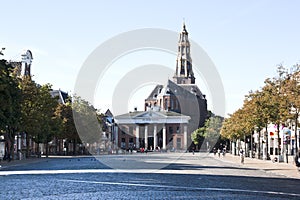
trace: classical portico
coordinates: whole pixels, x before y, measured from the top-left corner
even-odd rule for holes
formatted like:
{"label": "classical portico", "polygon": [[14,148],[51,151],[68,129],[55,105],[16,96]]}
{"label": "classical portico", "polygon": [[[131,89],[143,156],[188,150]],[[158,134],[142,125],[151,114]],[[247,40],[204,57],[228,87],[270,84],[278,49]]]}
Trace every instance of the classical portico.
{"label": "classical portico", "polygon": [[188,138],[187,134],[188,130],[187,126],[191,117],[177,113],[169,111],[157,111],[149,110],[147,111],[141,111],[131,112],[126,114],[120,115],[115,117],[115,121],[118,127],[117,133],[118,137],[118,141],[116,141],[119,147],[123,149],[138,148],[136,149],[143,148],[148,149],[148,150],[160,148],[164,150],[170,149],[175,149],[186,150],[188,146],[187,145]]}

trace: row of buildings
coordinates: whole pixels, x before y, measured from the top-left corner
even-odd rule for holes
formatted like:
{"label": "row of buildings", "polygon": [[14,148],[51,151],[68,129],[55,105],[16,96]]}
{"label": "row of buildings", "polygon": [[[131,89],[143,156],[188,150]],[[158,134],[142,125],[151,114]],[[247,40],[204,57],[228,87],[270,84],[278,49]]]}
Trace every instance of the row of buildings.
{"label": "row of buildings", "polygon": [[[91,144],[84,143],[75,148],[82,153],[87,150],[91,153],[98,153],[101,151],[113,152],[119,150],[142,149],[153,150],[157,149],[168,150],[187,150],[192,144],[190,135],[192,131],[204,125],[205,120],[207,116],[207,101],[205,96],[195,83],[188,33],[184,24],[179,36],[178,45],[178,50],[174,75],[173,80],[168,80],[167,85],[157,85],[145,100],[145,106],[144,111],[135,111],[115,116],[108,110],[105,114],[103,120],[103,131],[98,140]],[[41,150],[37,151],[37,144],[25,133],[19,133],[15,139],[15,151],[16,155],[21,154],[28,144],[32,154],[39,152],[46,152],[45,145],[39,145]],[[31,76],[32,52],[29,50],[22,54],[22,61],[11,61],[11,63],[17,70],[18,75],[23,76]],[[70,144],[66,144],[66,140],[54,138],[48,145],[48,153],[59,154],[63,153],[68,149]],[[64,103],[68,97],[68,94],[60,90],[53,90],[50,95],[58,97],[60,103]]]}
{"label": "row of buildings", "polygon": [[[163,85],[156,85],[150,93],[145,99],[143,111],[136,110],[116,116],[114,116],[110,110],[107,110],[102,119],[102,130],[98,140],[91,144],[85,143],[76,145],[77,153],[88,153],[97,154],[103,151],[113,153],[123,150],[177,150],[184,151],[197,148],[191,140],[191,133],[198,128],[203,126],[208,115],[206,98],[196,84],[196,80],[194,74],[191,53],[191,48],[185,23],[183,25],[182,30],[179,34],[177,58],[176,57],[175,73],[172,80],[167,80],[167,84]],[[286,154],[291,155],[295,153],[296,143],[295,130],[292,128],[282,127],[278,138],[275,125],[270,125],[267,132],[262,132],[260,135],[256,133],[253,137],[247,138],[242,142],[234,143],[230,146],[233,152],[236,153],[238,148],[245,148],[246,152],[251,152],[260,150],[263,158],[280,154]],[[41,150],[37,151],[37,146],[31,138],[26,136],[26,133],[19,133],[15,139],[15,151],[17,155],[22,153],[28,144],[32,154],[39,152],[46,152],[44,145],[39,145]],[[67,149],[72,149],[71,143],[68,143],[66,139],[60,139],[54,138],[48,145],[49,154],[66,154]],[[18,70],[18,75],[30,75],[30,71],[32,59],[32,54],[29,50],[23,54],[22,62],[11,62]],[[58,102],[64,104],[69,95],[61,90],[53,90],[50,95],[58,97]],[[0,159],[4,152],[4,139],[0,140]],[[299,130],[297,130],[298,140],[299,140]],[[299,149],[299,141],[297,146]]]}

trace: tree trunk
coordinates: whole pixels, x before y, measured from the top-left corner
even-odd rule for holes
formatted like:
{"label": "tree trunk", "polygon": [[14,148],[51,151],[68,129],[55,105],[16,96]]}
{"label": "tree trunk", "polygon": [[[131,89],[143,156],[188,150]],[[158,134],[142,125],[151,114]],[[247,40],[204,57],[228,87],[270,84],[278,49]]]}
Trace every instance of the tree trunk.
{"label": "tree trunk", "polygon": [[5,145],[5,160],[6,158],[9,162],[11,159],[10,150],[11,150],[10,146],[11,146],[10,140],[6,140]]}
{"label": "tree trunk", "polygon": [[269,160],[269,136],[267,123],[265,128],[267,137],[266,140],[266,159]]}
{"label": "tree trunk", "polygon": [[69,155],[69,141],[64,142],[66,143],[66,155]]}
{"label": "tree trunk", "polygon": [[277,140],[278,146],[278,150],[277,154],[280,155],[281,155],[281,150],[282,146],[281,148],[280,135],[280,126],[281,125],[277,124],[277,132],[278,142]]}
{"label": "tree trunk", "polygon": [[45,143],[46,151],[46,156],[48,159],[49,149],[49,143],[47,142]]}
{"label": "tree trunk", "polygon": [[253,130],[251,136],[250,141],[250,143],[251,155],[252,153],[251,157],[252,159],[253,153],[253,136],[254,132]]}
{"label": "tree trunk", "polygon": [[11,144],[10,147],[10,152],[11,160],[14,160],[14,141],[11,141],[10,144]]}
{"label": "tree trunk", "polygon": [[15,138],[14,131],[12,129],[8,128],[8,138],[10,142],[9,150],[11,159],[14,160],[14,146]]}
{"label": "tree trunk", "polygon": [[30,134],[26,133],[26,157],[27,159],[30,155],[29,142],[29,135]]}
{"label": "tree trunk", "polygon": [[40,150],[39,144],[41,143],[37,143],[37,156],[40,157],[40,153],[41,155]]}
{"label": "tree trunk", "polygon": [[73,155],[76,155],[76,149],[77,143],[77,139],[74,139],[73,146]]}
{"label": "tree trunk", "polygon": [[297,153],[298,151],[298,141],[297,132],[298,118],[299,114],[297,111],[296,115],[295,124],[295,151],[293,152]]}
{"label": "tree trunk", "polygon": [[261,135],[261,130],[259,130],[258,134],[259,132],[258,139],[258,159],[261,159],[261,141],[260,143]]}
{"label": "tree trunk", "polygon": [[244,144],[245,154],[245,158],[248,152],[246,148],[246,134],[244,132]]}

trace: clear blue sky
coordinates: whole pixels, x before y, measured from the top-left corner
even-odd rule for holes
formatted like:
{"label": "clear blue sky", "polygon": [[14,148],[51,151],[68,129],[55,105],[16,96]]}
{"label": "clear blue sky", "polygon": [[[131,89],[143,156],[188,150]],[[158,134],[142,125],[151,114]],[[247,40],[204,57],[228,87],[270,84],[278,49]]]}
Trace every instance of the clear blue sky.
{"label": "clear blue sky", "polygon": [[[299,24],[300,14],[300,2],[295,0],[286,1],[270,0],[243,1],[239,0],[217,1],[179,1],[175,0],[165,1],[69,1],[1,1],[1,12],[0,47],[6,47],[4,58],[18,60],[23,49],[30,49],[33,53],[32,71],[35,81],[41,84],[46,83],[51,83],[54,89],[60,88],[65,91],[72,92],[77,74],[84,61],[93,50],[103,42],[112,37],[124,32],[141,28],[160,28],[180,32],[184,17],[191,38],[203,48],[215,64],[221,76],[225,90],[226,98],[226,113],[232,113],[242,105],[244,97],[249,91],[259,89],[266,78],[275,76],[276,65],[281,63],[289,67],[300,62],[300,28]],[[110,106],[108,101],[103,100],[103,104],[96,105],[103,111]],[[175,60],[168,65],[175,65]],[[136,102],[129,106],[135,106]],[[144,109],[140,105],[138,109]],[[167,61],[173,60],[168,57]],[[175,46],[178,41],[174,41]],[[165,64],[167,60],[161,62]],[[203,85],[198,85],[201,89]]]}

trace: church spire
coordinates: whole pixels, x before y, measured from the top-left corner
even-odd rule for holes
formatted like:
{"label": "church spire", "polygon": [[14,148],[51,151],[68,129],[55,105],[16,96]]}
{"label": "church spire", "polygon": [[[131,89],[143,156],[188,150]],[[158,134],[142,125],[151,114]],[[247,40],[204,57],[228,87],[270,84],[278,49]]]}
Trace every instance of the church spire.
{"label": "church spire", "polygon": [[183,22],[183,27],[182,31],[179,36],[178,47],[178,52],[176,62],[176,70],[175,74],[173,78],[175,83],[180,84],[195,84],[195,79],[194,74],[192,68],[192,60],[190,54],[190,45],[188,37],[188,31],[187,33],[185,22]]}

